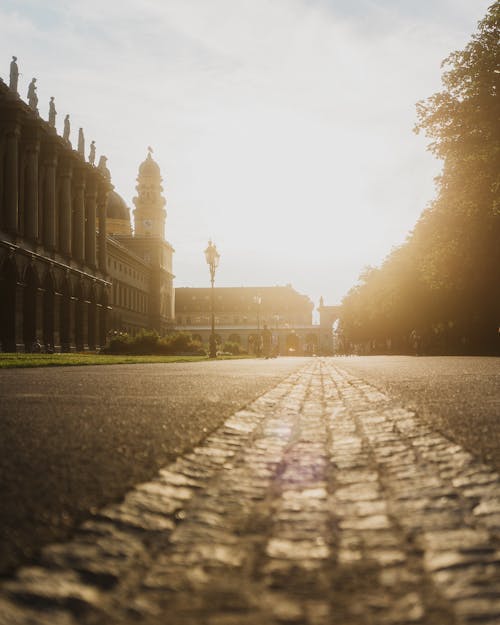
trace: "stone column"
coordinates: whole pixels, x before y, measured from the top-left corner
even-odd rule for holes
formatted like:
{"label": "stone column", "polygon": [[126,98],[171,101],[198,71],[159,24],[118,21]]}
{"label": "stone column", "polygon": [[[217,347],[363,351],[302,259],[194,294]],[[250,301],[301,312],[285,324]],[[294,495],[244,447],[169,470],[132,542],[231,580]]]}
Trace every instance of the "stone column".
{"label": "stone column", "polygon": [[53,251],[56,247],[56,176],[57,154],[55,146],[51,145],[47,150],[44,156],[45,177],[44,192],[44,210],[43,233],[43,243],[47,249]]}
{"label": "stone column", "polygon": [[97,205],[99,224],[99,244],[98,242],[99,253],[98,266],[102,273],[108,274],[107,265],[106,240],[106,207],[109,188],[107,184],[100,183],[98,188]]}
{"label": "stone column", "polygon": [[26,165],[24,185],[25,192],[24,207],[24,234],[26,238],[32,241],[37,242],[39,226],[38,222],[39,196],[39,156],[40,146],[39,137],[30,137],[25,146],[25,157]]}
{"label": "stone column", "polygon": [[73,258],[79,263],[83,264],[85,257],[85,203],[84,199],[85,191],[85,171],[81,168],[77,168],[75,172],[74,185],[73,221],[72,225],[73,227],[72,246]]}
{"label": "stone column", "polygon": [[6,229],[11,233],[18,234],[19,188],[19,144],[20,128],[17,122],[12,122],[6,127],[5,138],[5,173],[4,182],[5,188],[4,192],[5,204],[4,224]]}
{"label": "stone column", "polygon": [[60,187],[59,216],[59,248],[63,256],[70,257],[72,252],[72,195],[71,191],[72,171],[72,162],[68,159],[64,159],[59,168]]}
{"label": "stone column", "polygon": [[97,183],[94,176],[87,178],[85,201],[85,260],[87,265],[92,268],[96,268],[96,211],[97,189]]}

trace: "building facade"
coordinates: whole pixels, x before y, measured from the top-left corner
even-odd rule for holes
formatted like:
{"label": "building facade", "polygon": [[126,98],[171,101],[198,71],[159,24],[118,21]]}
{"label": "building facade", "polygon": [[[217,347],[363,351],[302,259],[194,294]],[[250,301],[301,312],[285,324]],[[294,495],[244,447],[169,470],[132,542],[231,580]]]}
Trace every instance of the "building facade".
{"label": "building facade", "polygon": [[[110,285],[107,273],[105,233],[107,195],[112,187],[105,165],[100,168],[86,162],[78,151],[73,150],[68,139],[58,135],[53,125],[41,119],[35,106],[24,103],[15,92],[0,81],[0,342],[3,351],[32,350],[33,346],[43,344],[47,350],[93,348],[105,342]],[[96,217],[104,228],[96,230]]]}
{"label": "building facade", "polygon": [[165,203],[159,166],[152,158],[151,151],[139,168],[135,216],[136,228],[132,229],[129,209],[113,188],[105,157],[95,166],[95,152],[84,159],[83,132],[79,132],[78,149],[74,150],[69,139],[69,124],[66,120],[63,136],[58,135],[55,126],[55,111],[46,122],[38,114],[36,95],[31,97],[28,104],[21,100],[15,88],[9,87],[0,80],[0,351],[48,351],[93,350],[105,344],[110,331],[125,331],[134,334],[141,328],[155,330],[163,334],[174,326],[174,295],[172,266],[173,248],[165,239]]}
{"label": "building facade", "polygon": [[112,283],[111,296],[110,331],[114,332],[123,331],[133,335],[142,329],[154,330],[162,335],[172,330],[174,323],[174,306],[175,296],[173,282],[173,247],[165,238],[166,213],[160,168],[153,158],[150,150],[145,160],[140,164],[137,180],[137,195],[134,199],[134,228],[131,227],[130,211],[123,199],[115,192],[110,193],[107,211],[108,234],[107,241],[107,269]]}
{"label": "building facade", "polygon": [[[239,343],[244,350],[250,353],[257,353],[261,352],[262,334],[265,327],[271,331],[274,350],[281,355],[298,355],[319,353],[321,345],[321,327],[312,323],[313,303],[308,297],[295,291],[291,285],[270,287],[237,287],[231,288],[215,287],[214,294],[215,329],[218,344],[222,346],[226,342]],[[211,330],[211,288],[186,288],[176,288],[175,308],[177,329],[191,333],[197,339],[207,344]]]}

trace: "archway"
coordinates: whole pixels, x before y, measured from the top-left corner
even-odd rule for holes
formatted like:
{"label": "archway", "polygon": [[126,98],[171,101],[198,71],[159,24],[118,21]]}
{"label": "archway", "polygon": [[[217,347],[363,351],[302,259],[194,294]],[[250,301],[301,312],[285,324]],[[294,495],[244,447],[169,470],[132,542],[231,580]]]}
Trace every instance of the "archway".
{"label": "archway", "polygon": [[108,329],[107,327],[108,305],[108,290],[102,286],[101,291],[99,321],[99,325],[98,332],[99,336],[98,338],[100,347],[105,346],[107,337],[107,333]]}
{"label": "archway", "polygon": [[31,352],[37,349],[36,321],[37,315],[37,303],[38,281],[37,275],[33,267],[30,265],[26,268],[24,280],[23,305],[23,340],[25,348],[25,352]]}
{"label": "archway", "polygon": [[291,333],[286,336],[286,349],[287,355],[297,355],[299,348],[299,338],[295,333]]}
{"label": "archway", "polygon": [[97,328],[97,301],[95,289],[95,286],[92,286],[90,294],[90,301],[88,307],[88,346],[89,350],[96,350]]}
{"label": "archway", "polygon": [[248,353],[253,355],[260,356],[262,349],[262,338],[260,334],[251,334],[248,338]]}
{"label": "archway", "polygon": [[55,301],[55,290],[54,281],[52,276],[49,271],[46,275],[44,282],[44,290],[42,307],[43,341],[46,352],[54,352],[54,323]]}
{"label": "archway", "polygon": [[84,292],[83,283],[79,280],[75,294],[76,299],[75,304],[75,344],[77,351],[83,351],[84,347],[84,320],[85,322],[84,306],[86,306]]}
{"label": "archway", "polygon": [[61,288],[60,309],[59,319],[60,325],[60,333],[61,351],[65,352],[69,352],[71,348],[71,329],[72,325],[71,318],[71,286],[68,277],[64,277]]}
{"label": "archway", "polygon": [[317,334],[310,333],[305,336],[305,349],[306,353],[311,355],[318,353],[318,338]]}
{"label": "archway", "polygon": [[13,259],[7,259],[2,266],[0,274],[0,336],[1,350],[5,352],[16,352],[16,337],[15,333],[16,325],[16,297],[17,271],[15,263]]}

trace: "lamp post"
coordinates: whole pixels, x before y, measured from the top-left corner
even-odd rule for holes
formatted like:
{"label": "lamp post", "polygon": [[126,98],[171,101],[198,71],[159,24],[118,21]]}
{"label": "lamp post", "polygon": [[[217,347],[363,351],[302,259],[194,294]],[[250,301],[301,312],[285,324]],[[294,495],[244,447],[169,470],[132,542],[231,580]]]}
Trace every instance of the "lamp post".
{"label": "lamp post", "polygon": [[218,267],[220,256],[215,246],[210,239],[208,246],[204,252],[205,254],[206,261],[209,267],[211,284],[211,332],[209,342],[209,358],[216,358],[215,320],[215,303],[214,288],[215,272],[217,267]]}

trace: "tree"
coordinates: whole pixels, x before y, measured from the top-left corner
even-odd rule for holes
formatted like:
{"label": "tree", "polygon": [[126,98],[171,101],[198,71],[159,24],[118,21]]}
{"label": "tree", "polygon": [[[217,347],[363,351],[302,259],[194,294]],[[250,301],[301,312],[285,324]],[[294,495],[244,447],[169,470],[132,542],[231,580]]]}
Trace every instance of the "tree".
{"label": "tree", "polygon": [[437,291],[452,293],[456,306],[455,313],[472,343],[485,348],[494,341],[500,315],[500,36],[500,2],[496,0],[480,23],[477,32],[463,51],[454,52],[444,61],[443,90],[417,105],[418,122],[416,132],[423,131],[432,141],[428,149],[444,160],[443,172],[438,181],[438,195],[430,210],[417,225],[414,236],[420,240],[423,278]]}
{"label": "tree", "polygon": [[500,2],[496,0],[463,51],[454,52],[444,61],[443,90],[418,103],[416,132],[423,132],[432,140],[428,148],[444,161],[443,170],[437,181],[437,197],[422,214],[404,246],[393,251],[379,269],[366,272],[360,284],[349,292],[343,302],[343,326],[354,340],[375,340],[383,335],[394,337],[406,334],[414,328],[427,333],[430,345],[440,335],[439,349],[444,349],[441,334],[447,333],[446,349],[466,349],[484,352],[498,350],[497,330],[500,318]]}

